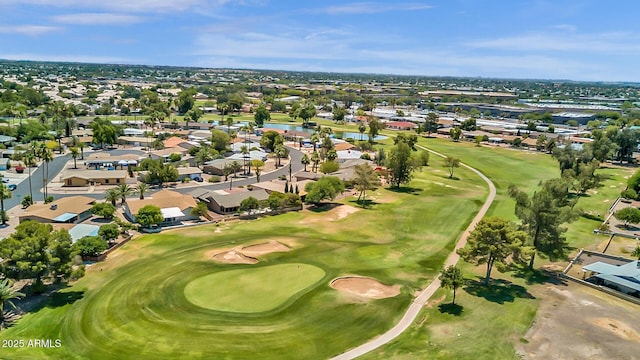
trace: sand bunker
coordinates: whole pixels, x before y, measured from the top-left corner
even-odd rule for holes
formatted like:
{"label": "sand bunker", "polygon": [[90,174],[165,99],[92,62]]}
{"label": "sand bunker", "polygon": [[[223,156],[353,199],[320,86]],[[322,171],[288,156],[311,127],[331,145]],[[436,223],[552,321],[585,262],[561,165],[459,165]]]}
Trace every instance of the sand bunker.
{"label": "sand bunker", "polygon": [[211,257],[215,260],[221,262],[233,264],[254,264],[258,263],[258,259],[253,258],[245,255],[235,250],[218,253]]}
{"label": "sand bunker", "polygon": [[597,318],[590,321],[594,324],[602,328],[609,330],[617,336],[626,340],[640,342],[640,335],[632,328],[628,325],[623,322],[614,319],[606,318]]}
{"label": "sand bunker", "polygon": [[336,279],[331,282],[330,286],[335,289],[341,291],[371,299],[382,299],[397,296],[400,292],[400,285],[395,285],[391,286],[385,285],[372,278],[360,277],[342,277]]}
{"label": "sand bunker", "polygon": [[225,263],[234,264],[255,264],[260,261],[255,257],[275,252],[286,252],[291,250],[290,246],[285,245],[278,241],[272,240],[268,242],[244,247],[235,247],[232,249],[216,249],[210,250],[205,253],[206,258]]}
{"label": "sand bunker", "polygon": [[360,210],[360,208],[348,205],[339,205],[331,209],[323,212],[322,211],[321,216],[307,216],[299,222],[302,224],[310,224],[323,222],[330,221],[335,221],[343,219],[349,215],[354,213]]}
{"label": "sand bunker", "polygon": [[242,254],[250,257],[254,257],[271,253],[276,252],[286,252],[291,250],[289,247],[277,241],[268,241],[270,242],[254,245],[249,246],[241,249]]}

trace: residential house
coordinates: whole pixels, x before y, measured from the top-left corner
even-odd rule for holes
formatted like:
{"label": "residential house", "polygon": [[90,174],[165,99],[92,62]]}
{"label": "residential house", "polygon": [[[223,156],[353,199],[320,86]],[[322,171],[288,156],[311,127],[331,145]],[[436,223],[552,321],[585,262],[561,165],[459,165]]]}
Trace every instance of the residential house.
{"label": "residential house", "polygon": [[153,194],[153,197],[146,197],[142,200],[130,199],[124,204],[125,214],[132,222],[135,222],[135,216],[141,208],[147,205],[157,206],[161,211],[164,219],[162,224],[166,225],[179,223],[184,221],[199,220],[199,217],[192,214],[192,209],[196,207],[197,203],[192,196],[182,194],[171,190],[165,189]]}
{"label": "residential house", "polygon": [[73,187],[77,187],[95,185],[117,185],[126,183],[126,179],[128,174],[127,170],[92,170],[76,169],[78,170],[68,169],[63,172],[60,177],[61,181],[64,182],[64,186]]}
{"label": "residential house", "polygon": [[84,196],[72,196],[58,199],[51,203],[45,204],[40,203],[29,206],[23,213],[19,215],[19,223],[28,220],[32,220],[44,223],[78,223],[90,217],[91,215],[90,208],[94,205],[96,200],[92,198]]}
{"label": "residential house", "polygon": [[240,191],[230,191],[220,190],[214,191],[202,189],[195,190],[190,195],[207,204],[208,209],[220,214],[233,214],[237,212],[242,201],[250,197],[253,197],[260,201],[268,199],[269,195],[264,189],[260,189]]}

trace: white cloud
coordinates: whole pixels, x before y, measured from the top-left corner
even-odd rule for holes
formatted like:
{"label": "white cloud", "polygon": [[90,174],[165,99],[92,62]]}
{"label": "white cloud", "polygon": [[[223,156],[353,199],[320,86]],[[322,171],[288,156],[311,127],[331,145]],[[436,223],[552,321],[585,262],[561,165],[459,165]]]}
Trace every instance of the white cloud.
{"label": "white cloud", "polygon": [[45,34],[60,30],[60,28],[52,26],[32,25],[11,25],[7,26],[0,26],[0,33],[9,34],[19,34],[32,36],[36,36]]}
{"label": "white cloud", "polygon": [[109,13],[77,13],[71,14],[60,15],[52,17],[53,21],[58,23],[78,25],[124,25],[142,22],[144,18],[139,16]]}
{"label": "white cloud", "polygon": [[410,11],[430,9],[433,6],[416,3],[384,3],[362,2],[348,4],[335,6],[330,6],[320,10],[322,12],[335,15],[342,14],[369,14],[396,11]]}
{"label": "white cloud", "polygon": [[247,1],[241,0],[144,0],[114,0],[98,1],[76,0],[0,0],[0,5],[24,5],[28,4],[35,5],[80,9],[101,9],[120,12],[169,12],[184,11],[195,8],[208,8],[221,6],[230,3],[236,3],[243,4]]}
{"label": "white cloud", "polygon": [[467,42],[465,45],[472,48],[488,49],[510,51],[547,51],[570,52],[601,53],[601,54],[620,53],[640,53],[640,37],[629,33],[612,33],[586,34],[548,33],[532,33],[508,37]]}
{"label": "white cloud", "polygon": [[45,54],[23,53],[0,53],[0,59],[13,60],[18,61],[22,60],[35,61],[60,62],[94,63],[123,64],[138,64],[142,63],[140,60],[117,57],[104,56],[84,55],[51,55]]}

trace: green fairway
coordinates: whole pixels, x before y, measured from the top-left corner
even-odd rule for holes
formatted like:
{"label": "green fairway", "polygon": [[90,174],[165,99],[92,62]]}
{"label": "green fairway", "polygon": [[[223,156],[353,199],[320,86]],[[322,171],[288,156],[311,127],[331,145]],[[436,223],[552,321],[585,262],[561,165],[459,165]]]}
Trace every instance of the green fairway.
{"label": "green fairway", "polygon": [[[487,195],[487,188],[479,177],[467,169],[458,169],[457,179],[450,179],[440,166],[430,166],[417,173],[410,186],[397,189],[383,187],[367,193],[372,205],[366,209],[357,208],[353,197],[340,198],[335,205],[259,219],[180,229],[136,238],[110,255],[108,259],[89,268],[85,277],[60,293],[54,301],[26,315],[14,326],[0,332],[0,339],[52,338],[61,340],[62,346],[56,349],[22,348],[3,351],[2,355],[12,359],[52,358],[67,359],[192,359],[196,358],[263,359],[325,359],[377,336],[394,325],[412,301],[414,291],[425,286],[436,276],[462,230],[468,225]],[[401,292],[397,297],[375,300],[358,300],[328,286],[331,279],[349,275],[372,277],[386,284],[400,285]],[[285,243],[291,251],[258,256],[259,264],[225,264],[214,261],[206,254],[273,241]],[[250,286],[255,290],[246,292],[237,283],[243,275],[256,280]],[[298,263],[304,268],[305,278],[289,278],[289,270],[296,271]],[[218,282],[208,287],[196,285],[201,281]],[[274,294],[273,286],[280,287],[281,292]],[[207,293],[198,293],[197,288],[206,288]],[[198,307],[198,295],[204,298]]]}
{"label": "green fairway", "polygon": [[245,313],[261,312],[271,310],[284,304],[289,299],[319,283],[325,274],[323,270],[315,266],[304,264],[281,264],[271,266],[224,271],[203,276],[192,281],[184,289],[187,300],[198,306],[212,310]]}

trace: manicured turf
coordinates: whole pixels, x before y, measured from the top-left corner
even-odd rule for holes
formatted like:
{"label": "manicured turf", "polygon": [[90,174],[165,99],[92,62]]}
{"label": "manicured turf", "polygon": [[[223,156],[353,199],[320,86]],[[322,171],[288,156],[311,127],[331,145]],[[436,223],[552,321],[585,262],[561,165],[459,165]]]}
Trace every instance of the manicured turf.
{"label": "manicured turf", "polygon": [[[223,225],[197,227],[144,236],[133,240],[110,256],[105,262],[94,265],[83,279],[64,291],[56,301],[23,317],[14,327],[0,332],[0,339],[60,338],[63,345],[58,349],[11,349],[1,355],[13,359],[51,358],[72,359],[173,359],[178,358],[283,359],[325,359],[374,337],[394,325],[412,300],[414,291],[426,285],[437,273],[460,233],[474,216],[487,194],[487,188],[476,175],[462,168],[457,174],[460,180],[448,179],[444,169],[435,166],[424,168],[407,188],[395,189],[383,188],[370,192],[371,207],[359,210],[343,218],[331,207]],[[319,281],[307,282],[303,290],[287,293],[285,303],[257,313],[242,313],[207,309],[193,304],[185,295],[185,288],[193,281],[212,274],[277,266],[283,264],[305,264],[316,267],[326,274]],[[358,301],[328,286],[331,279],[346,275],[361,275],[375,278],[386,284],[401,285],[401,294],[394,298]],[[290,247],[291,251],[260,256],[258,265],[222,264],[206,258],[205,254],[211,251],[268,242],[272,240],[281,241]],[[338,200],[348,206],[355,206],[353,197]],[[256,294],[248,300],[258,303],[266,299]]]}
{"label": "manicured turf", "polygon": [[268,311],[283,305],[292,297],[299,296],[302,291],[309,290],[324,277],[325,272],[318,267],[306,264],[281,264],[277,265],[216,272],[193,280],[187,284],[184,291],[186,299],[197,306],[212,310],[243,313],[252,313]]}

